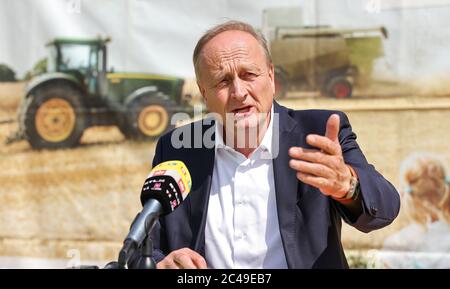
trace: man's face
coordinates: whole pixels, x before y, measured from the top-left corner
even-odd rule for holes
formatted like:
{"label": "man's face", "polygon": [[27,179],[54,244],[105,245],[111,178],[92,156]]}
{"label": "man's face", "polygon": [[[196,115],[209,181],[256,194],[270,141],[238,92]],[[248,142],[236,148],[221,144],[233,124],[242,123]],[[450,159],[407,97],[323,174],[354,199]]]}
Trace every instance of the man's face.
{"label": "man's face", "polygon": [[224,124],[226,127],[226,115],[232,116],[234,120],[234,128],[241,128],[256,127],[268,113],[271,107],[275,90],[273,65],[267,63],[263,49],[259,43],[251,34],[241,31],[226,31],[212,38],[203,48],[199,58],[199,73],[197,81],[200,91],[204,98],[209,111],[219,114],[222,118]]}

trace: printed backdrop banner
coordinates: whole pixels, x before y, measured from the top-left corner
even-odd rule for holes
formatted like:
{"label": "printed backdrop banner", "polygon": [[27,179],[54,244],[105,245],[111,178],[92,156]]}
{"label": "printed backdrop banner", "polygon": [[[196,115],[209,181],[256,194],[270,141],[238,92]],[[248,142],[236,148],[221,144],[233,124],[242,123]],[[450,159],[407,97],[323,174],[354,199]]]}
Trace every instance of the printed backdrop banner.
{"label": "printed backdrop banner", "polygon": [[[450,0],[188,0],[0,0],[0,268],[49,267],[61,268],[89,264],[103,265],[115,259],[132,221],[141,208],[139,196],[143,183],[151,168],[157,137],[170,128],[201,117],[205,106],[196,86],[192,57],[196,41],[211,26],[231,19],[244,21],[254,26],[267,38],[276,69],[276,96],[280,104],[295,109],[338,109],[347,114],[358,137],[358,142],[367,158],[400,192],[402,203],[400,214],[392,225],[365,235],[344,223],[342,230],[342,240],[351,268],[450,268],[450,149]],[[62,73],[82,89],[77,90],[52,81],[27,95],[27,88],[32,80],[52,72]],[[93,41],[111,37],[107,44],[106,71],[102,68],[102,52],[92,46]],[[155,87],[171,99],[153,103],[151,96]],[[172,123],[172,112],[190,113],[189,119]],[[95,99],[102,105],[87,107],[83,100]],[[56,54],[55,40],[65,43]],[[146,91],[148,95],[133,99],[138,91]],[[103,119],[92,112],[104,112]],[[147,136],[147,141],[135,140]]]}

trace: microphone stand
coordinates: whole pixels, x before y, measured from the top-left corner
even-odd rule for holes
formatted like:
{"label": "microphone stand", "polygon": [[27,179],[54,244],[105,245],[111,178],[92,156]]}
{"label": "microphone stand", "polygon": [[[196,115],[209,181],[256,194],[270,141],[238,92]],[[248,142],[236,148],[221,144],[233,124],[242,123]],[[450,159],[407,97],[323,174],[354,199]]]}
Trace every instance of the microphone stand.
{"label": "microphone stand", "polygon": [[[156,263],[152,257],[153,249],[153,243],[149,235],[159,217],[159,214],[154,213],[149,215],[148,215],[145,221],[145,232],[146,236],[143,243],[141,250],[142,256],[137,260],[135,268],[138,269],[156,269]],[[132,239],[126,239],[122,248],[119,254],[117,265],[117,269],[125,269],[127,265],[129,260],[135,251],[137,249],[138,245],[136,241]],[[113,264],[114,266],[117,264]],[[112,262],[107,265],[112,263]]]}
{"label": "microphone stand", "polygon": [[[152,258],[153,248],[153,243],[150,237],[151,236],[147,236],[143,245],[141,249],[142,256],[141,256],[133,269],[156,269],[156,263],[153,257]],[[112,261],[105,265],[106,266],[102,269],[127,269],[122,266],[119,265],[119,262],[115,261]],[[95,268],[93,269],[99,269],[97,268],[99,267]]]}
{"label": "microphone stand", "polygon": [[147,236],[143,245],[142,250],[142,255],[138,262],[137,261],[136,269],[156,269],[156,263],[153,257],[152,258],[153,248],[153,244],[151,239],[150,236]]}

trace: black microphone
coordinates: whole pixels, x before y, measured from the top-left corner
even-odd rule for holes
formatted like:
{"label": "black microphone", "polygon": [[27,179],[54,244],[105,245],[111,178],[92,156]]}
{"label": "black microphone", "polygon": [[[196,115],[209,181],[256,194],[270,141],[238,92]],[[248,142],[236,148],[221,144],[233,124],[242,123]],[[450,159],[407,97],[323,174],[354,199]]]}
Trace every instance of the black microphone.
{"label": "black microphone", "polygon": [[119,254],[118,262],[119,268],[124,268],[135,251],[142,243],[148,234],[150,233],[159,217],[170,213],[176,209],[183,201],[190,191],[192,184],[190,173],[184,163],[180,161],[174,160],[164,162],[154,167],[144,183],[141,193],[141,202],[143,206],[143,210],[138,214],[131,226],[130,232],[124,240],[124,244]]}

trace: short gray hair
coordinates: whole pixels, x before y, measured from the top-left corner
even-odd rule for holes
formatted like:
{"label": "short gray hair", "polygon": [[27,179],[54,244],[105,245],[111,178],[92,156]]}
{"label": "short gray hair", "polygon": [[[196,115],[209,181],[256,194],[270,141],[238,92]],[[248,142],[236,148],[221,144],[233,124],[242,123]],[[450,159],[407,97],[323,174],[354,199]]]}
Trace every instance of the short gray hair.
{"label": "short gray hair", "polygon": [[206,31],[196,44],[193,55],[193,62],[197,79],[199,75],[198,67],[198,63],[200,54],[204,46],[213,38],[219,34],[223,32],[230,31],[241,31],[246,32],[253,36],[259,43],[263,49],[266,59],[268,65],[272,64],[272,59],[268,47],[267,42],[263,35],[258,32],[250,25],[246,23],[239,21],[231,20],[224,23],[217,25]]}

